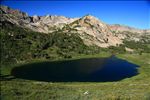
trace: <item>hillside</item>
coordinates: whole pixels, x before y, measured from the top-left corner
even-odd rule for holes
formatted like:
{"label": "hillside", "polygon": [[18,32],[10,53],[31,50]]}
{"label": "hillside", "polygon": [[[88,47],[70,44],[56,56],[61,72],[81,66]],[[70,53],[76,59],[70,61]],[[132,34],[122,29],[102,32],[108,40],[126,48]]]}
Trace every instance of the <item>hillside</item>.
{"label": "hillside", "polygon": [[124,43],[122,42],[127,39],[127,40],[134,41],[140,41],[141,39],[145,39],[146,36],[146,40],[150,40],[150,30],[142,30],[126,26],[116,25],[109,25],[103,22],[97,18],[91,15],[86,15],[80,18],[68,18],[64,16],[49,15],[43,16],[36,16],[38,15],[33,16],[29,16],[27,13],[12,9],[6,6],[1,6],[0,11],[2,13],[1,16],[1,23],[9,22],[20,27],[25,28],[31,29],[33,31],[40,32],[44,33],[49,34],[53,32],[61,31],[67,33],[77,33],[82,40],[83,40],[84,44],[88,45],[95,45],[101,47],[106,48],[110,46],[117,46]]}
{"label": "hillside", "polygon": [[73,33],[72,34],[60,32],[59,31],[51,33],[52,34],[47,34],[36,32],[33,31],[28,29],[19,27],[10,23],[5,23],[7,22],[3,23],[0,29],[1,29],[0,35],[1,37],[1,59],[2,64],[14,63],[18,63],[22,62],[29,61],[37,59],[47,59],[51,60],[65,58],[72,58],[73,55],[84,54],[89,54],[98,53],[99,51],[98,47],[94,46],[90,47],[85,45],[82,40],[77,34]]}
{"label": "hillside", "polygon": [[147,30],[141,30],[125,26],[117,25],[110,25],[106,24],[95,17],[91,15],[87,15],[80,18],[69,18],[62,16],[49,16],[51,15],[43,16],[28,16],[28,14],[20,11],[12,9],[6,6],[1,6],[0,10],[1,14],[0,28],[1,30],[0,36],[1,34],[1,54],[2,64],[9,63],[17,63],[35,60],[38,59],[47,59],[51,60],[65,58],[71,58],[76,55],[85,54],[94,54],[99,53],[104,51],[116,53],[133,52],[133,51],[139,53],[146,52],[150,52],[150,32]]}

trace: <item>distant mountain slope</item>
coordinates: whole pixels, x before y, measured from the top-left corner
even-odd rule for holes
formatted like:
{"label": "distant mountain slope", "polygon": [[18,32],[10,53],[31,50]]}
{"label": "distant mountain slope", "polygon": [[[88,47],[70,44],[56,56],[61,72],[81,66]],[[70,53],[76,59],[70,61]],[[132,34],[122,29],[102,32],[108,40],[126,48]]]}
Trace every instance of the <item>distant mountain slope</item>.
{"label": "distant mountain slope", "polygon": [[28,28],[34,31],[39,32],[46,33],[46,34],[59,31],[62,32],[64,32],[70,34],[74,33],[78,34],[85,44],[91,46],[95,45],[100,47],[104,47],[105,48],[111,46],[117,46],[124,43],[123,42],[124,40],[135,41],[140,41],[141,39],[145,39],[150,40],[150,30],[143,30],[132,28],[127,26],[115,25],[110,25],[106,24],[95,17],[90,15],[87,15],[80,18],[69,18],[62,16],[54,16],[50,15],[44,16],[28,16],[28,14],[17,10],[12,9],[6,6],[2,6],[0,7],[1,17],[1,23],[4,24],[2,23],[8,22],[23,28]]}
{"label": "distant mountain slope", "polygon": [[112,25],[109,25],[109,27],[112,31],[121,32],[128,31],[134,33],[140,33],[138,34],[146,33],[150,32],[150,28],[149,30],[144,29],[146,30],[139,29],[132,27],[122,25],[116,24]]}

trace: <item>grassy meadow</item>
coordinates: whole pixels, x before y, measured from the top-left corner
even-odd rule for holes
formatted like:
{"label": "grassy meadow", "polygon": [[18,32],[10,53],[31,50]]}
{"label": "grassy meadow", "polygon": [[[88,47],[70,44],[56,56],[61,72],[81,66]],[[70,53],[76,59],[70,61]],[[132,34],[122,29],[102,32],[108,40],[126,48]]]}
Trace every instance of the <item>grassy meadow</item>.
{"label": "grassy meadow", "polygon": [[[138,75],[133,77],[124,79],[120,81],[114,82],[47,82],[35,81],[20,79],[12,78],[14,77],[9,75],[10,72],[12,67],[11,68],[3,67],[1,69],[2,73],[1,82],[1,100],[150,100],[150,54],[148,53],[143,53],[142,55],[136,54],[118,54],[117,57],[127,60],[140,66],[138,71],[140,71]],[[107,57],[111,55],[107,53],[102,53],[100,54],[84,56],[86,55],[77,56],[70,59],[73,59],[89,58],[94,57]]]}

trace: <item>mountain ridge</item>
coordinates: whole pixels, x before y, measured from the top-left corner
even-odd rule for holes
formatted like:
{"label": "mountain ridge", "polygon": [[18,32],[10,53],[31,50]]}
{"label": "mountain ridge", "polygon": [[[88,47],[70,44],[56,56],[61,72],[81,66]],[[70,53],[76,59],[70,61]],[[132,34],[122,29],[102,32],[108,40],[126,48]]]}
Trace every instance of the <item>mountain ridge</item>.
{"label": "mountain ridge", "polygon": [[100,47],[104,47],[105,48],[111,46],[116,46],[122,44],[125,39],[137,41],[141,40],[141,37],[144,36],[150,36],[150,30],[143,30],[134,28],[127,26],[123,26],[118,24],[116,25],[110,25],[103,22],[97,18],[91,15],[86,15],[80,18],[70,18],[63,16],[56,16],[51,15],[41,16],[33,15],[35,16],[30,16],[26,13],[19,10],[15,10],[10,8],[6,6],[2,6],[0,7],[1,17],[1,23],[7,21],[11,23],[20,26],[18,27],[28,28],[34,31],[48,34],[59,30],[60,31],[69,33],[67,34],[73,33],[77,33],[87,46],[88,45],[96,45]]}

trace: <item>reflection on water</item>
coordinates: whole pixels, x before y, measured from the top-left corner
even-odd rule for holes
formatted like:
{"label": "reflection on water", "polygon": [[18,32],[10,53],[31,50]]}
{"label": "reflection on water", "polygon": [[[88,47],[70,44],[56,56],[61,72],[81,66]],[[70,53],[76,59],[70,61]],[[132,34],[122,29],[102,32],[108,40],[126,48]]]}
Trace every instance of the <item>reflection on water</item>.
{"label": "reflection on water", "polygon": [[18,78],[26,79],[31,80],[45,81],[58,82],[99,82],[113,81],[117,81],[128,77],[131,77],[138,74],[137,71],[137,65],[130,63],[124,60],[119,59],[114,56],[113,56],[109,58],[97,58],[85,59],[66,61],[48,62],[36,63],[25,65],[18,67],[14,68],[11,73],[14,76]]}

